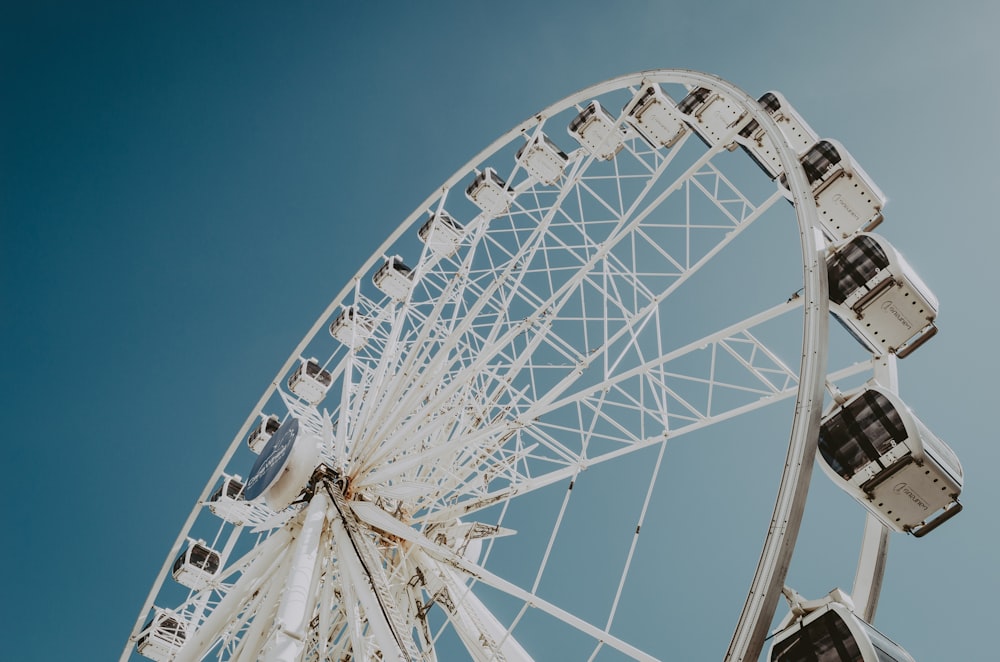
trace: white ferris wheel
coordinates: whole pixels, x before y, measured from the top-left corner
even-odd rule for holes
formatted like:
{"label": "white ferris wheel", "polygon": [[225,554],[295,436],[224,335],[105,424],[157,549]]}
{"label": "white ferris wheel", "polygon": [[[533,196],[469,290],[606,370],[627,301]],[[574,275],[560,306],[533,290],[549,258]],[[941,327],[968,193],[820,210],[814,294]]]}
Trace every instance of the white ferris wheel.
{"label": "white ferris wheel", "polygon": [[[925,535],[960,510],[961,467],[951,450],[914,416],[898,395],[895,364],[935,334],[936,298],[875,228],[886,198],[840,143],[819,137],[778,92],[755,99],[722,79],[693,71],[657,70],[620,77],[576,93],[515,126],[453,175],[409,216],[336,296],[269,385],[216,468],[171,549],[120,658],[163,660],[396,661],[554,659],[536,647],[540,632],[558,632],[558,659],[672,660],[670,643],[649,632],[636,637],[625,615],[635,582],[650,583],[678,568],[641,569],[645,536],[659,506],[657,480],[686,443],[724,459],[724,438],[737,432],[755,444],[758,411],[775,408],[786,413],[791,427],[773,462],[784,463],[762,552],[724,659],[758,660],[783,594],[791,609],[772,638],[769,659],[775,661],[912,659],[872,627],[891,532]],[[866,519],[854,586],[809,601],[785,585],[817,448],[821,468],[864,507],[844,501]],[[850,331],[852,352],[830,352],[831,318]],[[581,519],[575,501],[596,495],[605,504]],[[620,531],[614,553],[587,558],[614,531]],[[592,581],[584,601],[558,588]],[[583,538],[569,528],[590,521]]]}

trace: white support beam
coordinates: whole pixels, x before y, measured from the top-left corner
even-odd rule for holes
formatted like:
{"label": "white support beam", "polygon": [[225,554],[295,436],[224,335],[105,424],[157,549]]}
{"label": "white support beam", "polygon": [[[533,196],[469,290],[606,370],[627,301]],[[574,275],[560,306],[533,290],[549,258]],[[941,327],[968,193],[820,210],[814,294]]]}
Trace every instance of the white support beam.
{"label": "white support beam", "polygon": [[307,635],[306,628],[315,606],[314,594],[316,586],[315,576],[319,558],[320,543],[330,501],[322,491],[317,491],[308,505],[298,539],[295,543],[290,562],[289,575],[278,608],[273,642],[264,661],[269,662],[295,662],[301,655]]}
{"label": "white support beam", "polygon": [[352,502],[352,508],[359,518],[372,526],[417,545],[433,559],[462,571],[470,577],[520,600],[530,606],[544,612],[635,660],[643,662],[657,662],[655,658],[604,630],[591,624],[563,609],[473,563],[450,549],[434,543],[425,536],[369,502]]}

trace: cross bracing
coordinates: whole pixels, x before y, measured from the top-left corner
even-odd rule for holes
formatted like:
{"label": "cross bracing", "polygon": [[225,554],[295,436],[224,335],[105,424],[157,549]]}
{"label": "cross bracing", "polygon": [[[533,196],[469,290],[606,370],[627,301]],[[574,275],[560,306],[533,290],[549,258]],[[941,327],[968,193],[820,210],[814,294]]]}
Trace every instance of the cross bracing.
{"label": "cross bracing", "polygon": [[[653,145],[616,117],[622,148],[607,161],[568,144],[563,121],[587,105],[583,97],[531,120],[489,149],[426,201],[404,225],[411,232],[426,214],[449,214],[462,228],[452,243],[418,245],[395,234],[337,299],[296,352],[295,361],[313,356],[330,381],[319,402],[309,402],[281,377],[259,405],[288,413],[320,440],[324,473],[313,477],[298,502],[276,510],[255,502],[239,525],[222,523],[214,540],[233,539],[228,569],[209,587],[173,604],[192,629],[179,659],[437,659],[445,625],[472,659],[531,659],[517,629],[534,609],[590,638],[593,659],[606,646],[634,659],[658,659],[619,637],[615,629],[637,540],[633,538],[605,621],[583,620],[541,592],[575,482],[587,470],[651,448],[658,454],[641,509],[640,524],[652,500],[655,477],[668,443],[737,416],[798,397],[802,387],[797,361],[800,348],[775,341],[769,327],[801,328],[805,297],[783,301],[802,286],[797,255],[784,289],[760,296],[738,277],[724,288],[758,299],[758,312],[699,324],[699,309],[680,315],[673,304],[703,287],[720,263],[745,272],[757,259],[742,238],[796,216],[775,184],[731,168],[729,145],[743,125],[733,125],[718,143],[704,146],[690,130],[668,149]],[[512,583],[491,570],[497,539],[519,537],[504,521],[510,503],[561,484],[568,487],[529,585]],[[568,147],[562,175],[551,184],[530,177],[520,162],[497,162],[514,145],[543,131]],[[477,209],[461,195],[469,177],[494,167],[507,184],[499,214]],[[382,293],[369,279],[383,258],[398,254],[412,269],[393,294]],[[496,615],[480,593],[482,586],[521,603],[513,617]],[[320,332],[347,309],[356,325],[345,343]],[[633,84],[593,92],[619,109],[638,90]],[[301,599],[291,600],[287,586],[295,586]]]}

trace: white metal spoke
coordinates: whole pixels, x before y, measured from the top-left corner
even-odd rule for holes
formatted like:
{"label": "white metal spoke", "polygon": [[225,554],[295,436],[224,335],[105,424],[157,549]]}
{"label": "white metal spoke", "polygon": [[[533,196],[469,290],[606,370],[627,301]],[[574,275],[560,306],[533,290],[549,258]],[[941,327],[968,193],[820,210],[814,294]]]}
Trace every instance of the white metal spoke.
{"label": "white metal spoke", "polygon": [[382,511],[370,508],[365,504],[355,504],[354,508],[359,517],[370,524],[417,545],[438,562],[446,564],[460,570],[469,576],[484,584],[492,587],[527,603],[532,607],[541,610],[586,634],[587,634],[636,660],[655,662],[655,658],[564,610],[530,592],[502,579],[484,568],[465,559],[451,550],[436,544],[421,534],[391,517],[384,517]]}
{"label": "white metal spoke", "polygon": [[[758,174],[734,148],[748,143],[740,130],[756,121],[788,169],[797,159],[762,106],[724,81],[695,72],[661,71],[615,79],[563,100],[512,129],[452,176],[411,214],[336,297],[270,384],[220,463],[162,568],[121,661],[128,660],[155,599],[185,628],[177,659],[320,661],[328,659],[434,661],[462,653],[478,661],[531,661],[533,628],[550,617],[581,641],[593,661],[608,647],[633,660],[653,660],[664,651],[645,651],[627,638],[630,591],[643,561],[639,532],[656,505],[653,487],[680,439],[709,448],[712,436],[693,433],[795,399],[789,450],[772,524],[727,660],[756,660],[794,545],[822,403],[821,387],[872,372],[872,362],[837,358],[838,370],[826,369],[826,290],[818,222],[804,173],[793,167],[779,185]],[[570,498],[588,476],[638,461],[656,456],[646,485],[627,478],[639,515],[630,539],[623,538],[603,594],[592,601],[598,615],[552,599],[582,497]],[[248,503],[243,477],[256,460],[244,441],[251,425],[262,438],[280,434],[266,420],[297,424],[317,450],[299,445],[262,497]],[[708,131],[715,115],[659,106],[663,132],[675,116],[684,122],[674,143],[628,112],[653,81],[672,103],[702,85],[730,104],[733,117]],[[854,588],[866,616],[875,612],[885,558],[885,532],[869,522]],[[163,587],[177,554],[197,540],[217,557],[207,586],[192,585],[185,599]],[[768,254],[791,217],[799,221],[799,251],[772,265]],[[565,127],[592,112],[607,139],[600,145],[566,136]],[[542,499],[549,499],[543,533],[515,534]],[[515,573],[503,565],[510,540],[529,550]],[[279,444],[264,441],[250,446],[267,457]],[[388,257],[389,282],[371,278]],[[292,373],[313,356],[315,372]],[[802,295],[766,309],[803,285]],[[275,486],[292,480],[292,497]],[[549,161],[531,161],[533,145]],[[393,267],[396,254],[411,267]]]}

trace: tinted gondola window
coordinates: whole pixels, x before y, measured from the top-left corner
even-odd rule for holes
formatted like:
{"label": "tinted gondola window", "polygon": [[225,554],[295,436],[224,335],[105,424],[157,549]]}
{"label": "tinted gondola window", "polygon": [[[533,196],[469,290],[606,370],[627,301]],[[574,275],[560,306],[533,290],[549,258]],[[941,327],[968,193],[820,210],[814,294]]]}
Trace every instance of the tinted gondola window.
{"label": "tinted gondola window", "polygon": [[776,645],[772,652],[771,662],[864,662],[857,643],[844,621],[837,613],[830,611],[801,629],[794,635]]}
{"label": "tinted gondola window", "polygon": [[840,304],[877,274],[882,269],[888,267],[889,263],[887,255],[875,240],[871,236],[863,235],[857,237],[837,251],[827,263],[830,299],[833,303]]}
{"label": "tinted gondola window", "polygon": [[580,128],[584,125],[589,118],[597,113],[598,104],[596,102],[592,102],[572,120],[569,125],[569,131],[578,133]]}
{"label": "tinted gondola window", "polygon": [[802,157],[801,162],[809,183],[812,184],[821,179],[827,172],[841,161],[841,157],[835,147],[830,143],[826,141],[820,141]]}
{"label": "tinted gondola window", "polygon": [[708,88],[699,87],[688,94],[677,106],[678,111],[685,114],[689,114],[708,98],[711,93]]}
{"label": "tinted gondola window", "polygon": [[781,107],[780,101],[776,95],[771,92],[767,92],[759,98],[758,102],[769,114],[773,114],[778,111]]}
{"label": "tinted gondola window", "polygon": [[871,626],[864,622],[860,621],[866,632],[876,652],[878,658],[878,662],[914,662],[913,658],[908,653]]}
{"label": "tinted gondola window", "polygon": [[879,458],[896,444],[906,439],[906,431],[898,412],[885,396],[875,391],[867,391],[849,403],[839,412],[823,423],[820,430],[819,449],[823,458],[836,473],[849,480],[863,467]]}
{"label": "tinted gondola window", "polygon": [[751,120],[740,132],[739,134],[741,137],[748,138],[752,135],[759,129],[759,123],[755,120]]}
{"label": "tinted gondola window", "polygon": [[219,568],[219,557],[217,553],[200,545],[196,545],[191,549],[190,560],[190,564],[194,567],[202,569],[213,575]]}
{"label": "tinted gondola window", "polygon": [[[305,365],[307,375],[313,377],[316,381],[325,386],[330,386],[332,379],[331,374],[327,371],[322,369],[316,361],[310,360]],[[397,262],[397,269],[403,272],[404,274],[409,273],[410,269],[401,263]]]}
{"label": "tinted gondola window", "polygon": [[168,641],[178,643],[182,642],[185,638],[185,632],[180,622],[175,619],[169,617],[164,619],[159,623],[158,635],[162,638]]}

